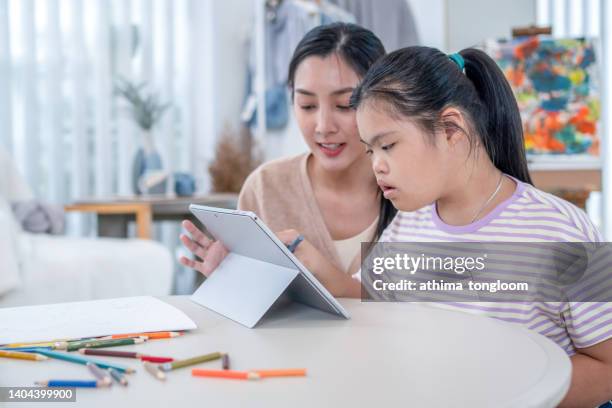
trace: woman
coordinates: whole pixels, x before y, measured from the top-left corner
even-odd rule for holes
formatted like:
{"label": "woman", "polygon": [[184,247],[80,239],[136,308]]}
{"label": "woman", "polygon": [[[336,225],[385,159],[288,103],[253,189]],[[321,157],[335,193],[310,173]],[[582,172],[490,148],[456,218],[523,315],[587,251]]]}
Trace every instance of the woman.
{"label": "woman", "polygon": [[[375,241],[395,215],[395,209],[382,195],[371,170],[371,164],[360,141],[354,112],[348,104],[353,90],[372,64],[385,53],[382,43],[371,31],[353,24],[335,23],[312,29],[299,43],[290,62],[288,78],[296,120],[310,151],[296,157],[280,159],[262,165],[247,178],[239,197],[238,208],[255,212],[274,231],[283,239],[298,229],[309,245],[313,245],[331,265],[348,277],[359,269],[361,242]],[[210,274],[227,253],[221,242],[212,242],[188,220],[182,224],[192,237],[181,235],[182,244],[204,261],[181,258],[181,263],[206,275]]]}

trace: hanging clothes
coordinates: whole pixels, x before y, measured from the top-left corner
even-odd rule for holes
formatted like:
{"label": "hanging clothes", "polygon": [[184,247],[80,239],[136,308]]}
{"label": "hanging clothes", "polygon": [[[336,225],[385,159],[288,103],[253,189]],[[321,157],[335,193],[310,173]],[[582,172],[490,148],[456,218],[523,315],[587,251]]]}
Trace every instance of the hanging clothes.
{"label": "hanging clothes", "polygon": [[411,8],[407,0],[328,0],[331,2],[355,16],[357,24],[369,29],[380,38],[388,52],[408,46],[419,45],[420,42]]}
{"label": "hanging clothes", "polygon": [[356,19],[354,15],[338,6],[328,1],[321,1],[319,6],[320,10],[320,25],[329,24],[335,22],[356,23]]}
{"label": "hanging clothes", "polygon": [[[320,5],[315,2],[302,0],[284,0],[275,8],[266,22],[265,33],[265,44],[266,122],[267,129],[283,129],[287,124],[289,112],[289,102],[287,92],[287,79],[289,64],[297,45],[308,31],[319,25],[339,21],[354,22],[356,17],[327,1],[321,1]],[[247,96],[241,118],[252,127],[256,125],[256,96],[253,82],[256,64],[256,51],[254,46],[250,43],[249,62],[247,77]]]}

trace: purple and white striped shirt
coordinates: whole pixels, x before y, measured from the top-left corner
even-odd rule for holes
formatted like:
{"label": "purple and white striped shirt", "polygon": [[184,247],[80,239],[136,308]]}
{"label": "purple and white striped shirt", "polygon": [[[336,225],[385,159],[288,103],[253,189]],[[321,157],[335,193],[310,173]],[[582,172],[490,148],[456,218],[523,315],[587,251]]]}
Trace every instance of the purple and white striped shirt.
{"label": "purple and white striped shirt", "polygon": [[[445,224],[438,216],[435,203],[413,212],[399,212],[380,237],[379,242],[602,242],[602,237],[583,211],[569,203],[550,194],[543,192],[528,184],[513,179],[518,185],[513,195],[480,220],[466,226],[453,226]],[[598,302],[444,302],[441,307],[480,314],[523,325],[553,340],[570,355],[575,354],[577,348],[589,347],[612,337],[612,303]]]}

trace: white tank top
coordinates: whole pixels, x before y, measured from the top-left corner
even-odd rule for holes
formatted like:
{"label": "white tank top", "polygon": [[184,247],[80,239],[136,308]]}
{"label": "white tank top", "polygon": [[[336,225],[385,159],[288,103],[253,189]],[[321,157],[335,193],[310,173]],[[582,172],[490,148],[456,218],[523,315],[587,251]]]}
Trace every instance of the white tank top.
{"label": "white tank top", "polygon": [[378,221],[378,216],[373,223],[360,233],[350,238],[339,240],[333,240],[340,259],[343,270],[347,273],[349,273],[349,268],[356,255],[360,253],[361,245],[362,242],[367,242],[372,241]]}

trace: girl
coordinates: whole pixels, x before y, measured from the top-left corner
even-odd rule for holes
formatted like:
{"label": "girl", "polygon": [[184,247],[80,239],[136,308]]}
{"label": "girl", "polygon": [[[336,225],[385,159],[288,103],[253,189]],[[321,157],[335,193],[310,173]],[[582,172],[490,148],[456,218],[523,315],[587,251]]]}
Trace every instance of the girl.
{"label": "girl", "polygon": [[[290,228],[301,231],[305,237],[338,270],[348,276],[359,269],[360,242],[375,240],[389,223],[397,210],[382,196],[370,167],[370,162],[360,142],[354,111],[348,106],[351,93],[371,65],[385,53],[382,43],[372,32],[353,24],[335,23],[312,29],[298,44],[289,66],[288,79],[296,119],[310,152],[296,157],[277,160],[263,165],[248,177],[239,197],[238,208],[255,212],[273,231],[282,231]],[[212,272],[227,253],[221,243],[211,241],[188,220],[183,225],[192,237],[181,235],[182,244],[204,261],[195,261],[182,256],[181,263],[206,275]]]}
{"label": "girl", "polygon": [[[385,56],[372,67],[352,96],[352,105],[356,107],[359,132],[370,156],[377,183],[399,212],[381,236],[381,241],[400,242],[460,241],[469,242],[558,242],[571,241],[594,242],[603,239],[583,212],[570,204],[532,186],[526,163],[520,115],[510,87],[494,61],[480,50],[466,49],[450,57],[435,49],[424,47],[408,47]],[[566,351],[571,358],[573,369],[570,389],[561,405],[592,407],[612,398],[612,304],[591,302],[471,303],[452,303],[456,308],[479,313],[521,324],[550,338]],[[296,249],[296,255],[318,269],[313,270],[335,295],[359,295],[359,282],[348,280],[320,257],[311,245],[304,243]]]}

